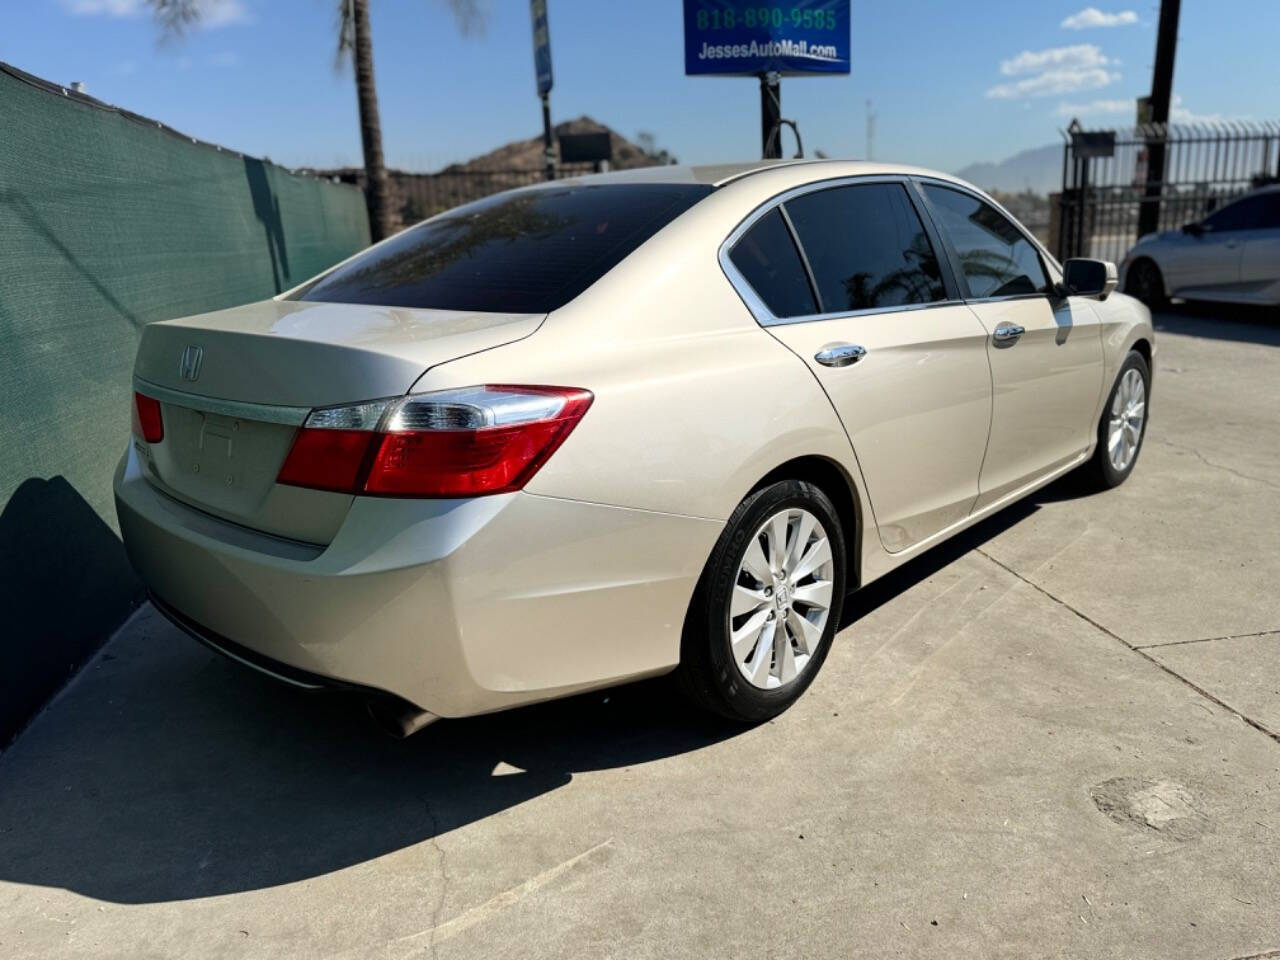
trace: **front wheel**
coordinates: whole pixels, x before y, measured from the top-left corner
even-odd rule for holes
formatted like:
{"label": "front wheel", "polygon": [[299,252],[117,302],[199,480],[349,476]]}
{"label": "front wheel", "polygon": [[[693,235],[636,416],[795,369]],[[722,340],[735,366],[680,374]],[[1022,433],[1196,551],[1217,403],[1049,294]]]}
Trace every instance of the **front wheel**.
{"label": "front wheel", "polygon": [[806,481],[789,480],[773,484],[749,495],[731,516],[714,549],[701,578],[685,624],[678,680],[685,693],[701,707],[738,721],[759,722],[780,714],[804,692],[822,666],[839,623],[846,581],[845,538],[835,508],[822,490]]}
{"label": "front wheel", "polygon": [[1144,357],[1138,351],[1130,351],[1122,365],[1097,427],[1097,443],[1094,455],[1087,469],[1099,487],[1112,488],[1123,482],[1133,470],[1143,442],[1148,418],[1148,400],[1150,392],[1150,370]]}

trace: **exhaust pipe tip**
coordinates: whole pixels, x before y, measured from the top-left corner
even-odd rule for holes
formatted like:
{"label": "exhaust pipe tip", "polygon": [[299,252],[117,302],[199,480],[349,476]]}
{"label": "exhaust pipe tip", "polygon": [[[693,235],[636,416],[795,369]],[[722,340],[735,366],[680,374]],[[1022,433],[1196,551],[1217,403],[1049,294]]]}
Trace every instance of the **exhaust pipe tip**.
{"label": "exhaust pipe tip", "polygon": [[405,739],[439,719],[437,715],[425,711],[406,701],[388,698],[370,698],[365,701],[367,711],[376,726],[385,733],[395,739]]}

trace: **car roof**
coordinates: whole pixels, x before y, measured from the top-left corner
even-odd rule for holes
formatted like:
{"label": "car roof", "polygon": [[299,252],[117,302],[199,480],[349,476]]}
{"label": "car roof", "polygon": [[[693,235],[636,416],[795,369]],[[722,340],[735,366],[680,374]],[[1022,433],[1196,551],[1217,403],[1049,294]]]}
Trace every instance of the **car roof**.
{"label": "car roof", "polygon": [[579,184],[644,183],[697,184],[718,187],[757,174],[774,171],[787,170],[794,174],[797,183],[840,176],[885,175],[910,175],[927,176],[959,183],[963,182],[948,174],[908,165],[875,161],[820,159],[795,159],[700,165],[675,165],[642,167],[574,177],[573,182]]}

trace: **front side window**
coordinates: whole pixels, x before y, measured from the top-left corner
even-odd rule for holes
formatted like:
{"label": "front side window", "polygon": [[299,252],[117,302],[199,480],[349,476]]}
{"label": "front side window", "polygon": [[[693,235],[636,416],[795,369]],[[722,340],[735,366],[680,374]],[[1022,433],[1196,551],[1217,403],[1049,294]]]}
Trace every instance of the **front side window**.
{"label": "front side window", "polygon": [[729,255],[732,262],[775,317],[784,318],[811,315],[818,311],[801,259],[780,211],[775,208],[758,220],[735,245]]}
{"label": "front side window", "polygon": [[429,308],[483,312],[546,313],[563,305],[590,286],[665,225],[712,191],[710,185],[652,184],[569,185],[499,194],[458,208],[409,229],[312,282],[291,299],[396,307]]}
{"label": "front side window", "polygon": [[979,299],[1049,292],[1049,281],[1036,248],[1012,222],[990,205],[969,194],[944,187],[926,184],[924,188],[939,228],[949,239],[958,257],[971,297]]}
{"label": "front side window", "polygon": [[901,183],[875,183],[822,189],[784,203],[812,271],[824,314],[926,303],[947,299],[937,257]]}

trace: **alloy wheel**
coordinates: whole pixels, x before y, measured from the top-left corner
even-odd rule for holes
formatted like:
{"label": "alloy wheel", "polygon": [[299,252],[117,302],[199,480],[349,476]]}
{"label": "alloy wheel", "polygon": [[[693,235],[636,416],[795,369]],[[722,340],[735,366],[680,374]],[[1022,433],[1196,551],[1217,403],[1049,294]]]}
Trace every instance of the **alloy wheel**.
{"label": "alloy wheel", "polygon": [[1145,415],[1145,383],[1139,370],[1131,368],[1124,373],[1112,399],[1108,429],[1107,448],[1111,465],[1119,473],[1128,469],[1136,455],[1142,438]]}
{"label": "alloy wheel", "polygon": [[744,679],[759,689],[776,689],[794,681],[809,665],[823,640],[832,601],[834,561],[828,535],[817,516],[802,508],[789,506],[768,517],[749,541],[737,574],[729,605],[728,626],[733,660]]}

